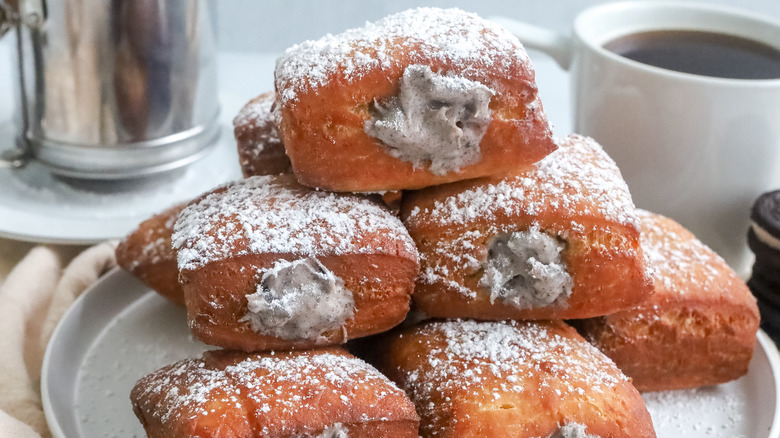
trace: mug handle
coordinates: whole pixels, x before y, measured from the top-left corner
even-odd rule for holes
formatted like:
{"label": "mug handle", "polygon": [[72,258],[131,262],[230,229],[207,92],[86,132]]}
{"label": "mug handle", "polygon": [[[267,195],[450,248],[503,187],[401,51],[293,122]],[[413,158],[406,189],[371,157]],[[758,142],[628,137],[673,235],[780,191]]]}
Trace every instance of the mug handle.
{"label": "mug handle", "polygon": [[528,48],[540,50],[550,56],[558,63],[561,68],[568,71],[571,64],[572,52],[572,39],[570,37],[548,29],[515,20],[507,17],[499,16],[495,16],[488,19],[500,25],[519,38],[523,45]]}

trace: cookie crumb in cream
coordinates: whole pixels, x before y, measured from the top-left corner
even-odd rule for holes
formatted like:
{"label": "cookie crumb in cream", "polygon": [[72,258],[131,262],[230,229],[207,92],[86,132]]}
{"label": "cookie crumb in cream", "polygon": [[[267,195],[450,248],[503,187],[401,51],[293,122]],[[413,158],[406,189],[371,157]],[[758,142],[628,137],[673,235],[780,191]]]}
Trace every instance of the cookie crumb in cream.
{"label": "cookie crumb in cream", "polygon": [[349,436],[347,428],[340,423],[336,423],[331,426],[326,427],[321,433],[314,435],[309,434],[295,435],[294,438],[348,438]]}
{"label": "cookie crumb in cream", "polygon": [[561,256],[565,245],[557,239],[541,231],[537,225],[527,230],[497,235],[491,242],[488,249],[488,255],[484,265],[484,272],[479,285],[489,291],[491,303],[498,299],[519,308],[531,308],[544,307],[564,301],[571,293],[573,281]]}
{"label": "cookie crumb in cream", "polygon": [[555,432],[546,438],[601,438],[594,435],[590,435],[585,432],[586,426],[582,424],[576,423],[569,423],[563,426],[562,426]]}
{"label": "cookie crumb in cream", "polygon": [[354,300],[352,292],[345,288],[344,281],[329,270],[315,258],[309,257],[293,261],[279,260],[269,269],[263,271],[256,292],[246,296],[248,311],[244,318],[256,332],[274,336],[284,339],[313,339],[327,331],[340,328],[354,315]]}
{"label": "cookie crumb in cream", "polygon": [[491,121],[490,100],[495,93],[484,84],[461,77],[440,74],[432,71],[430,67],[421,65],[410,65],[405,70],[400,82],[400,93],[385,102],[374,102],[373,118],[365,122],[364,129],[371,136],[380,140],[388,153],[397,158],[411,162],[417,167],[429,166],[430,171],[439,176],[476,162],[481,156],[479,144]]}

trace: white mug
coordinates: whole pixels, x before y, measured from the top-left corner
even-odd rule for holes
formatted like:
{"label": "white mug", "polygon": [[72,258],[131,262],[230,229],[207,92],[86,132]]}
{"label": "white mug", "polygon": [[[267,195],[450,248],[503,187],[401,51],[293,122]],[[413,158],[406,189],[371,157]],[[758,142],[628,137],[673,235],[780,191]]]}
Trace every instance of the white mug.
{"label": "white mug", "polygon": [[501,17],[494,19],[519,37],[526,47],[542,50],[554,58],[571,76],[575,131],[595,138],[619,165],[637,206],[674,218],[722,256],[739,274],[748,273],[751,256],[745,244],[751,204],[764,191],[780,187],[780,79],[727,79],[681,73],[636,62],[605,49],[604,44],[620,37],[649,31],[694,30],[741,36],[780,49],[780,22],[720,6],[672,2],[631,2],[605,4],[587,9],[576,17],[571,37]]}

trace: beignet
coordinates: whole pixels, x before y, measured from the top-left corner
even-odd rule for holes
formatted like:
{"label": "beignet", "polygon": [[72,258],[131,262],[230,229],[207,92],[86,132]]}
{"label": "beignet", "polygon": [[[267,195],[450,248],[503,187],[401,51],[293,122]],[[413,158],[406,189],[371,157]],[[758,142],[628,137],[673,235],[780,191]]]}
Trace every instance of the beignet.
{"label": "beignet", "polygon": [[241,169],[244,177],[263,175],[275,175],[292,173],[290,161],[285,152],[284,146],[280,138],[272,110],[277,95],[272,91],[260,95],[248,102],[240,111],[233,120],[234,131]]}
{"label": "beignet", "polygon": [[583,335],[617,364],[640,391],[652,391],[690,388],[727,382],[746,374],[752,355],[759,323],[759,316],[756,301],[745,284],[727,265],[725,261],[679,224],[668,218],[640,210],[642,233],[641,241],[655,285],[655,292],[647,301],[631,309],[598,318],[576,322]]}
{"label": "beignet", "polygon": [[376,199],[363,196],[322,192],[302,186],[289,175],[250,178],[232,183],[207,194],[184,209],[175,225],[173,244],[177,251],[180,280],[184,290],[190,328],[197,337],[207,343],[227,348],[249,351],[300,348],[345,342],[349,339],[385,331],[400,323],[406,315],[419,266],[416,248],[401,222]]}
{"label": "beignet", "polygon": [[413,298],[418,308],[432,317],[490,319],[555,319],[582,318],[610,313],[632,307],[645,299],[652,290],[639,243],[639,225],[628,189],[615,164],[594,140],[574,134],[560,142],[559,149],[528,171],[505,176],[471,180],[405,193],[401,216],[420,252],[421,268]]}
{"label": "beignet", "polygon": [[532,65],[521,43],[510,33],[498,25],[457,9],[420,8],[401,12],[365,26],[291,47],[278,59],[275,72],[278,109],[279,130],[298,180],[303,184],[330,190],[360,192],[417,188],[511,171],[535,163],[555,149],[551,129],[539,99]]}
{"label": "beignet", "polygon": [[290,438],[324,437],[333,438],[374,438],[417,437],[418,419],[413,405],[401,390],[371,366],[340,349],[332,348],[302,352],[258,354],[224,351],[211,351],[204,353],[203,358],[183,360],[147,375],[137,382],[131,393],[133,408],[149,438],[220,437],[250,438],[259,437]]}
{"label": "beignet", "polygon": [[184,297],[182,289],[178,281],[178,272],[176,254],[172,247],[171,239],[175,222],[180,212],[187,204],[183,203],[172,207],[158,214],[143,222],[118,245],[115,252],[118,265],[130,272],[134,276],[149,287],[178,305],[184,306]]}
{"label": "beignet", "polygon": [[481,322],[456,320],[443,322],[429,322],[385,337],[378,345],[378,368],[405,390],[414,403],[420,416],[420,436],[425,437],[482,438],[504,437],[521,438],[542,437],[589,438],[593,437],[628,438],[655,437],[650,416],[639,393],[612,362],[578,335],[574,329],[559,321],[523,322]]}

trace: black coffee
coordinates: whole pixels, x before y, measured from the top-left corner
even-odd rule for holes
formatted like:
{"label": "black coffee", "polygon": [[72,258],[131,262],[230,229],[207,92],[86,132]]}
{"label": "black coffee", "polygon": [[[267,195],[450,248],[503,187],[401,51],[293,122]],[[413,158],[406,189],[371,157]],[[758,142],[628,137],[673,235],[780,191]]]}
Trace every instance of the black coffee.
{"label": "black coffee", "polygon": [[740,79],[773,79],[780,78],[780,50],[765,44],[745,38],[711,32],[675,30],[673,31],[655,31],[633,34],[613,40],[604,45],[606,49],[627,58],[646,64],[675,71],[713,77]]}

